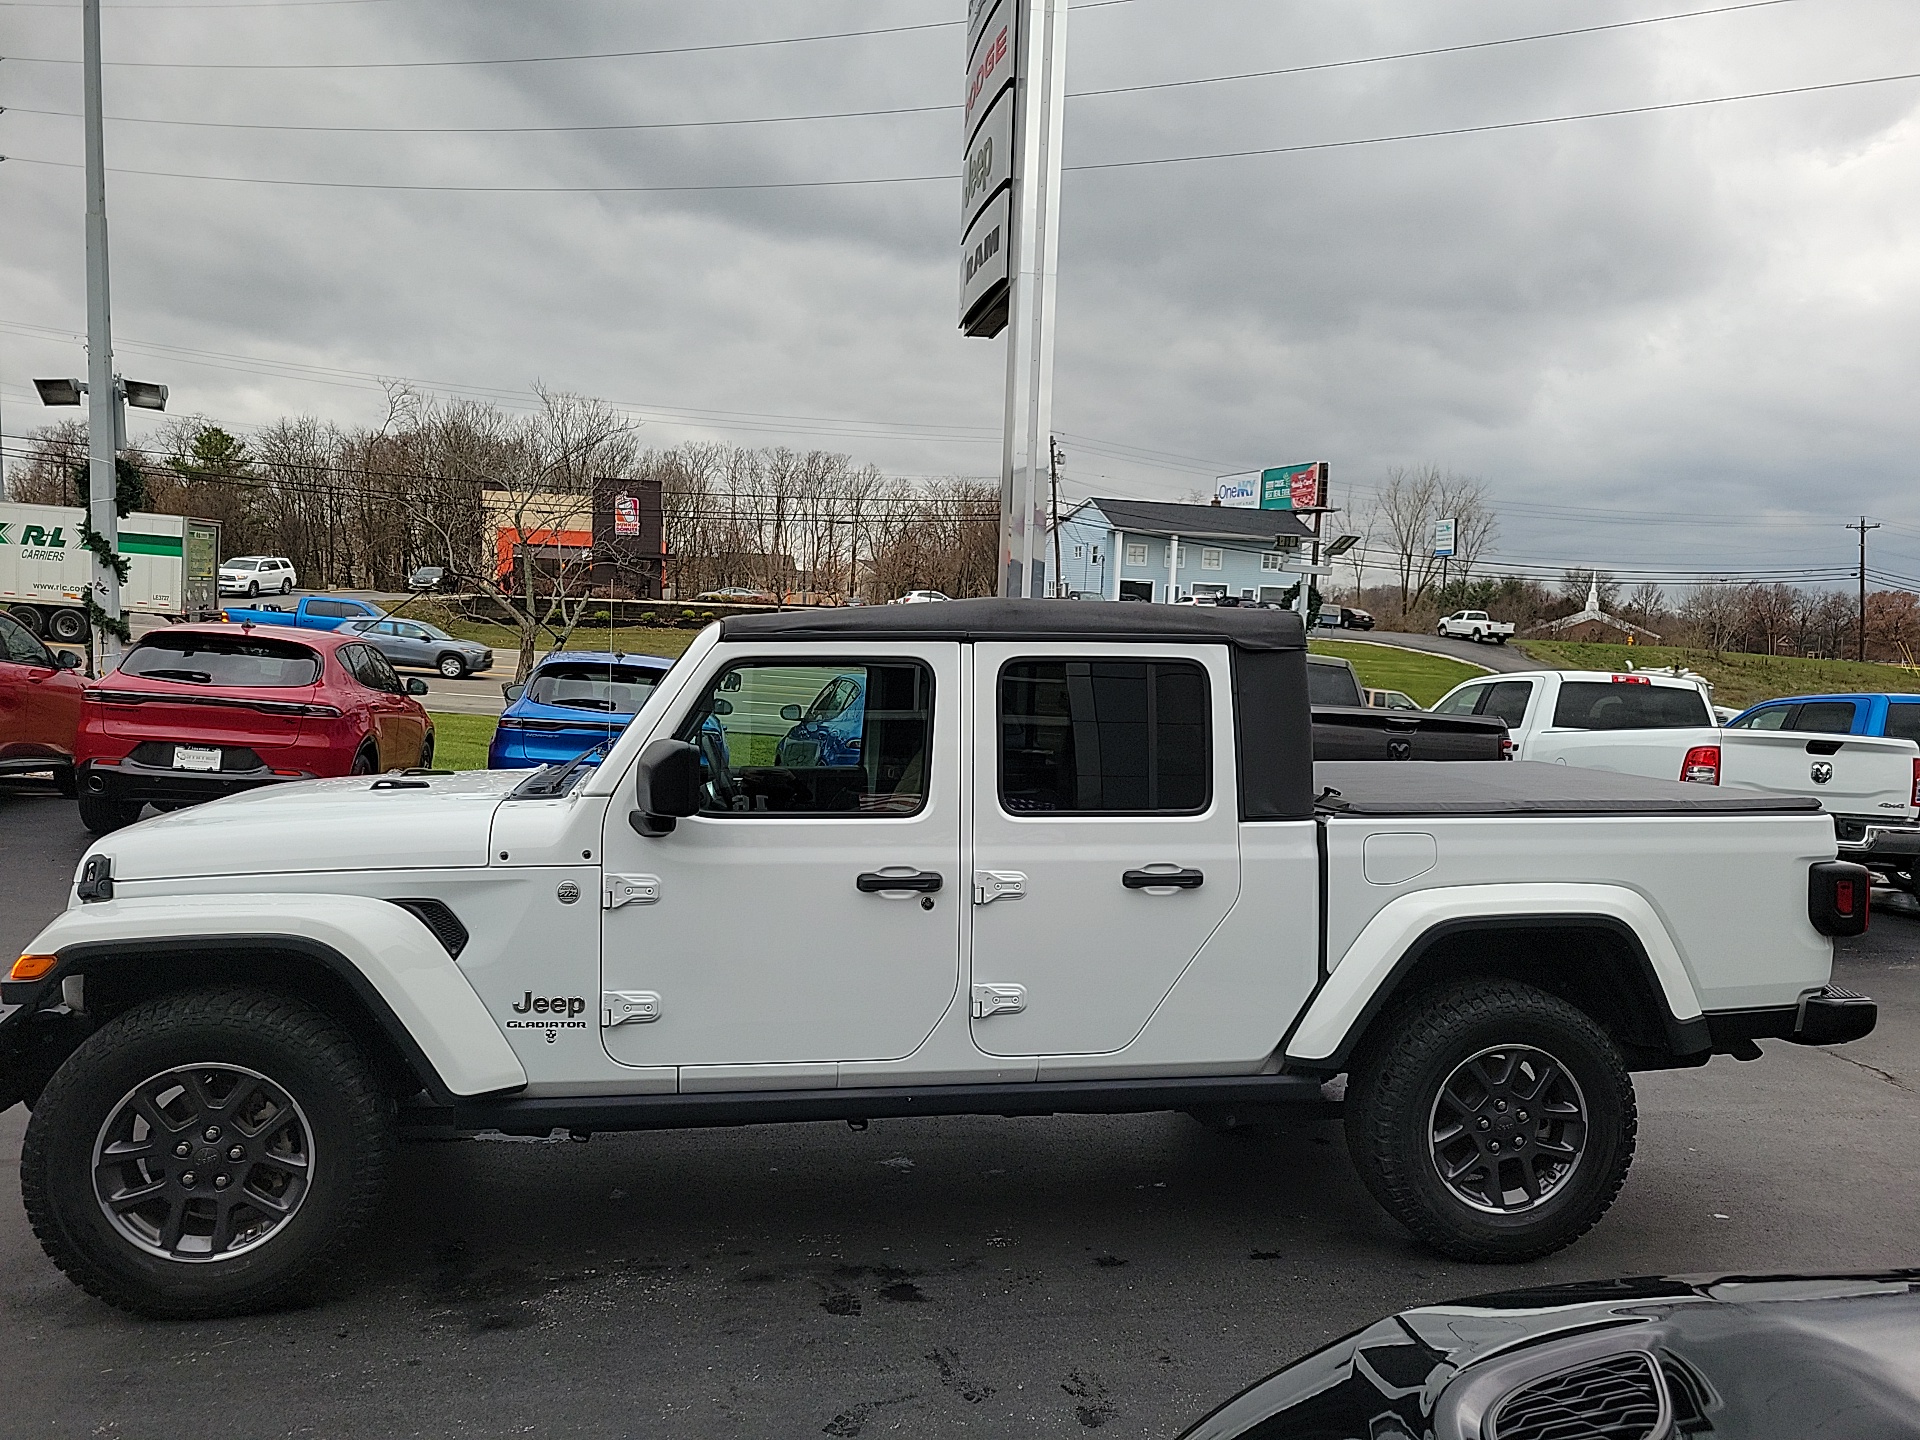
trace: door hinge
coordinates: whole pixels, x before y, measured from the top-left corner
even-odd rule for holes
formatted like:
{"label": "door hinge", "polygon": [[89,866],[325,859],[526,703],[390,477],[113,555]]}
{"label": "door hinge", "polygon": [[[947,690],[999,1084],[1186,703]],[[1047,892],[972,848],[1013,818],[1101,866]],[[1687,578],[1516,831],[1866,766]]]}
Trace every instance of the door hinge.
{"label": "door hinge", "polygon": [[660,899],[660,878],[652,875],[610,875],[603,876],[602,901],[603,909],[617,909],[629,903],[653,904]]}
{"label": "door hinge", "polygon": [[661,998],[654,992],[603,991],[601,1008],[603,1029],[630,1023],[650,1023],[661,1017]]}
{"label": "door hinge", "polygon": [[1019,899],[1026,895],[1027,876],[1023,872],[978,870],[973,875],[974,900],[976,904],[986,905],[1000,899]]}
{"label": "door hinge", "polygon": [[983,1018],[1002,1013],[1021,1013],[1027,1007],[1025,986],[1014,984],[974,984],[971,989],[973,1018]]}

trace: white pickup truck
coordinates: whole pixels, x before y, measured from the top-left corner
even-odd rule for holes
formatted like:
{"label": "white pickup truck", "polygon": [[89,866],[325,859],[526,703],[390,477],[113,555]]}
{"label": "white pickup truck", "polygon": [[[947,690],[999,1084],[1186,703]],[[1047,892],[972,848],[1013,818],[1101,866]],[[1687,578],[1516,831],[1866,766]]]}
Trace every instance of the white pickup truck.
{"label": "white pickup truck", "polygon": [[1437,634],[1442,637],[1470,639],[1476,643],[1490,642],[1503,645],[1514,636],[1516,628],[1513,623],[1494,621],[1484,610],[1462,610],[1441,619],[1437,627]]}
{"label": "white pickup truck", "polygon": [[[44,1249],[73,1280],[107,1301],[150,1315],[217,1315],[269,1304],[297,1289],[375,1209],[396,1136],[498,1131],[527,1135],[876,1117],[1185,1111],[1215,1124],[1335,1102],[1338,1076],[1352,1161],[1381,1205],[1432,1247],[1470,1261],[1523,1261],[1569,1243],[1599,1221],[1624,1181],[1636,1137],[1632,1071],[1759,1056],[1758,1039],[1837,1044],[1873,1028],[1873,1002],[1830,987],[1831,939],[1866,925],[1866,872],[1836,859],[1832,826],[1810,801],[1521,763],[1312,762],[1304,628],[1288,612],[987,600],[726,618],[701,634],[606,753],[534,772],[394,774],[276,787],[161,816],[101,839],[83,859],[67,908],[34,939],[0,988],[0,1103],[32,1106],[21,1162],[25,1208]],[[842,699],[830,713],[808,704],[830,685]]]}
{"label": "white pickup truck", "polygon": [[[1910,739],[1720,727],[1699,679],[1667,672],[1599,672],[1543,671],[1494,675],[1462,683],[1433,706],[1435,713],[1495,717],[1506,721],[1516,757],[1652,777],[1813,797],[1835,818],[1843,856],[1867,862],[1868,834],[1890,830],[1911,831],[1920,805],[1920,746]],[[1911,849],[1896,856],[1888,846],[1886,864],[1912,863]]]}

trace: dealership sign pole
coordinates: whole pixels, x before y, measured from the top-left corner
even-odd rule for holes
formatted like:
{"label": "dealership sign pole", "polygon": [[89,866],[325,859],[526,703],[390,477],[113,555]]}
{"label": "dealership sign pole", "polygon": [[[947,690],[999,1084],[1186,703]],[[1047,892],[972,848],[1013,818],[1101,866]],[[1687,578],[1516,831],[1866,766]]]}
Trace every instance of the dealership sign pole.
{"label": "dealership sign pole", "polygon": [[969,0],[961,232],[960,327],[966,335],[990,338],[1007,331],[1007,370],[1001,470],[1000,536],[1000,594],[1013,597],[1045,594],[1043,479],[1048,465],[1066,37],[1068,0]]}

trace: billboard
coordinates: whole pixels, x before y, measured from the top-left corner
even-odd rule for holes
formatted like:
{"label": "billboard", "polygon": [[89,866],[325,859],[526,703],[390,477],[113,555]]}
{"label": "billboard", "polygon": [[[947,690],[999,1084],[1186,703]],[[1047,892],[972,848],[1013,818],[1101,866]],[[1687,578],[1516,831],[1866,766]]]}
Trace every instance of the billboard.
{"label": "billboard", "polygon": [[1274,467],[1218,477],[1215,500],[1222,506],[1284,510],[1320,508],[1326,505],[1328,467],[1324,461]]}
{"label": "billboard", "polygon": [[1259,508],[1260,498],[1260,485],[1259,472],[1248,472],[1241,474],[1219,477],[1216,488],[1216,499],[1223,507],[1248,508]]}
{"label": "billboard", "polygon": [[1432,553],[1435,558],[1450,558],[1456,554],[1456,545],[1457,520],[1453,518],[1442,518],[1435,522]]}

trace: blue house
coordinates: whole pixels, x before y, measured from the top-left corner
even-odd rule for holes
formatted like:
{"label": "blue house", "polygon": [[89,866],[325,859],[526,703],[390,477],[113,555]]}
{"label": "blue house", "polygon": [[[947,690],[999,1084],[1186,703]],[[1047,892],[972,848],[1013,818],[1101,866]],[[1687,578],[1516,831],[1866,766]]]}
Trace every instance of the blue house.
{"label": "blue house", "polygon": [[1077,598],[1168,602],[1207,595],[1278,602],[1283,591],[1299,583],[1303,540],[1312,539],[1312,531],[1294,511],[1097,498],[1083,503],[1059,521],[1061,571],[1069,592]]}

